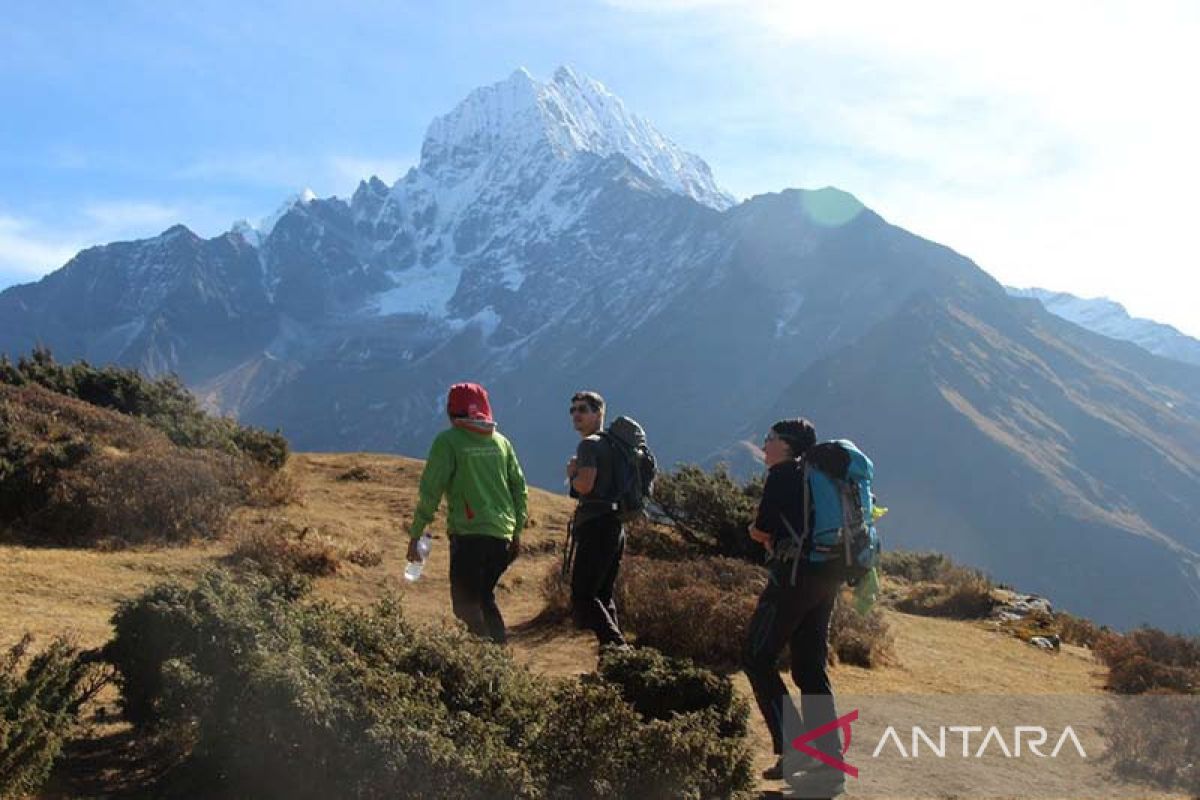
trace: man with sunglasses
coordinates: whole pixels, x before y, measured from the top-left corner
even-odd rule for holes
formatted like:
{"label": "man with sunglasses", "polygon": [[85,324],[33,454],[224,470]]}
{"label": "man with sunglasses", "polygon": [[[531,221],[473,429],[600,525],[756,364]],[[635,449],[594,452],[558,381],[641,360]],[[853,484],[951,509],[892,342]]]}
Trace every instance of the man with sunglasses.
{"label": "man with sunglasses", "polygon": [[[771,557],[768,563],[769,578],[749,625],[742,663],[770,732],[777,763],[762,775],[767,779],[785,778],[785,765],[784,750],[796,734],[833,722],[837,718],[827,666],[829,626],[834,606],[844,575],[836,565],[810,563],[803,558],[797,534],[807,530],[803,460],[816,444],[815,429],[807,419],[787,419],[774,423],[764,439],[763,454],[768,471],[756,517],[749,529],[750,537],[765,547]],[[812,760],[804,777],[806,786],[816,785],[818,794],[802,794],[806,797],[832,796],[841,790],[845,775]],[[778,660],[785,646],[790,648],[792,678],[801,692],[800,727],[790,738],[784,735],[785,721],[789,728],[798,722],[790,694],[779,675]],[[836,731],[812,742],[816,749],[836,759],[842,755]]]}
{"label": "man with sunglasses", "polygon": [[572,425],[581,437],[576,453],[567,464],[567,476],[572,496],[579,499],[571,525],[571,533],[574,551],[571,579],[573,616],[576,627],[593,630],[601,646],[628,647],[618,625],[613,593],[624,547],[624,530],[615,504],[614,455],[611,444],[600,435],[604,421],[604,399],[595,391],[579,391],[572,396],[570,407]]}

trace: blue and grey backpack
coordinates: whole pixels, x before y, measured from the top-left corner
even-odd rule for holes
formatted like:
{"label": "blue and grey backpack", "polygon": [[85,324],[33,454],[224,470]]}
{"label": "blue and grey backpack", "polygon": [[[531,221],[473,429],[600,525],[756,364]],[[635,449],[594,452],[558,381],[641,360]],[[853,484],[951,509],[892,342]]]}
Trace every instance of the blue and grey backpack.
{"label": "blue and grey backpack", "polygon": [[796,566],[802,561],[814,564],[838,564],[843,568],[847,582],[853,585],[878,564],[881,550],[880,540],[874,524],[875,510],[872,483],[874,470],[872,461],[849,440],[836,440],[815,445],[802,458],[805,530],[796,531],[784,520],[795,543]]}

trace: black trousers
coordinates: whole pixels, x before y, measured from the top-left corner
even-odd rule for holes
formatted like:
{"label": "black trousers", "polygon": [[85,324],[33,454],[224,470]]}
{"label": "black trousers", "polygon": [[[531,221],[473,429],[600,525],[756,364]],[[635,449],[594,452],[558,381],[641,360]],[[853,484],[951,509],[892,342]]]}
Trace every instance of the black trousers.
{"label": "black trousers", "polygon": [[455,616],[464,622],[473,634],[503,644],[506,640],[505,623],[496,602],[494,591],[497,583],[509,564],[508,541],[487,535],[450,535],[450,576],[452,605]]}
{"label": "black trousers", "polygon": [[625,640],[618,626],[617,611],[613,598],[613,591],[618,574],[625,541],[624,532],[619,518],[615,514],[593,519],[573,527],[575,547],[571,584],[573,618],[577,628],[593,630],[601,645],[624,644]]}
{"label": "black trousers", "polygon": [[[797,572],[795,586],[791,585],[791,563],[771,562],[769,583],[761,595],[750,623],[743,653],[743,666],[754,692],[757,704],[770,730],[775,754],[783,754],[784,732],[785,704],[791,705],[791,697],[779,674],[778,661],[785,645],[790,647],[792,677],[801,693],[800,730],[790,734],[793,738],[801,732],[814,729],[837,718],[832,689],[827,672],[829,624],[842,579],[837,570]],[[812,746],[821,752],[840,757],[840,742],[835,731],[812,742]]]}

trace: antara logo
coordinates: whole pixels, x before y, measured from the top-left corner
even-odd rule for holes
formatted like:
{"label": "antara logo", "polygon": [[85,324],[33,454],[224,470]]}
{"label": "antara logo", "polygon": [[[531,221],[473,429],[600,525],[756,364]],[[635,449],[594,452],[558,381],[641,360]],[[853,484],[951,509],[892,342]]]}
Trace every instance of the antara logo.
{"label": "antara logo", "polygon": [[843,744],[841,754],[844,757],[851,743],[851,724],[859,718],[859,710],[855,709],[849,713],[831,722],[807,732],[795,738],[792,742],[793,747],[827,765],[842,771],[854,778],[858,777],[858,769],[846,762],[818,750],[809,744],[812,740],[828,734],[837,729],[844,730]]}
{"label": "antara logo", "polygon": [[[991,726],[985,730],[982,726],[939,726],[936,740],[923,728],[916,726],[911,728],[910,747],[907,751],[894,726],[889,726],[884,732],[872,756],[877,759],[889,741],[902,757],[906,759],[919,757],[922,744],[934,757],[947,758],[947,735],[961,736],[961,752],[963,758],[982,758],[994,744],[995,751],[1007,758],[1021,758],[1023,745],[1034,756],[1056,758],[1069,741],[1080,757],[1086,759],[1087,755],[1072,727],[1067,725],[1058,737],[1053,749],[1048,755],[1041,751],[1050,737],[1050,732],[1042,726],[1013,726],[1011,738],[1006,739],[998,726]],[[983,734],[978,746],[972,753],[971,734]]]}
{"label": "antara logo", "polygon": [[[1049,753],[1042,752],[1051,739],[1051,732],[1041,726],[1015,726],[1007,739],[998,726],[992,726],[986,729],[981,726],[952,725],[928,730],[914,725],[909,732],[908,748],[895,726],[887,726],[870,757],[878,758],[890,744],[904,760],[922,757],[922,748],[936,758],[946,758],[948,752],[953,753],[948,746],[948,738],[961,737],[961,753],[963,758],[982,758],[991,750],[1008,758],[1021,758],[1024,751],[1041,758],[1057,758],[1066,745],[1070,744],[1081,759],[1088,757],[1075,731],[1068,725],[1061,731]],[[839,770],[854,778],[860,777],[858,768],[843,760],[851,744],[851,724],[859,719],[859,710],[855,709],[848,714],[796,737],[792,742],[793,747],[826,765]],[[841,759],[821,751],[811,745],[814,740],[831,733],[837,730],[844,731]],[[977,747],[972,748],[972,734],[981,734]],[[936,737],[930,734],[933,729],[937,731]]]}

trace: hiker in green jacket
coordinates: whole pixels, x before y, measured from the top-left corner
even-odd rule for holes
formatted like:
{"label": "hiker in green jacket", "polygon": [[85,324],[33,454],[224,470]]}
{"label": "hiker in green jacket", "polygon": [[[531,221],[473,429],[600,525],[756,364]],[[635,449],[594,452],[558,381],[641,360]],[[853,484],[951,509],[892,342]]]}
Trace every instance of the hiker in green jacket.
{"label": "hiker in green jacket", "polygon": [[420,560],[416,545],[424,530],[432,521],[443,496],[447,496],[452,608],[473,634],[503,644],[506,640],[505,625],[494,594],[497,581],[520,552],[520,538],[527,516],[527,490],[524,476],[511,443],[496,430],[486,390],[479,384],[459,383],[450,387],[446,407],[452,426],[439,434],[432,443],[420,481],[419,500],[409,531],[408,561]]}

